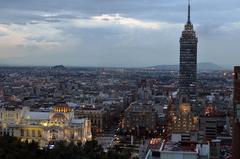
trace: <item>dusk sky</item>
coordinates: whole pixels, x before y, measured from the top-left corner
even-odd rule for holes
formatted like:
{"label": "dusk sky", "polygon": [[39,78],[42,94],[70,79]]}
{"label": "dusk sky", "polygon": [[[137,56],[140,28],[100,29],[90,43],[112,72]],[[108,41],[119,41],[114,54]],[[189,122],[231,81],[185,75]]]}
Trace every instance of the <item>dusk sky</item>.
{"label": "dusk sky", "polygon": [[[93,66],[136,67],[151,66],[163,64],[179,64],[179,39],[184,26],[187,20],[187,0],[0,0],[0,64],[23,65],[55,65],[62,64],[68,66]],[[212,62],[224,66],[240,64],[240,0],[192,0],[192,20],[199,39],[198,48],[198,62]]]}

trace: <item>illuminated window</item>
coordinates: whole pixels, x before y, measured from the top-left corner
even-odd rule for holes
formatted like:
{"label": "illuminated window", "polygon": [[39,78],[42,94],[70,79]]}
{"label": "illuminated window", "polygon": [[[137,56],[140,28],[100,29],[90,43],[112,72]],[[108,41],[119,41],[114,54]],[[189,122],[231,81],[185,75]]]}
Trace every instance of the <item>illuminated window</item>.
{"label": "illuminated window", "polygon": [[41,137],[41,132],[42,131],[38,130],[38,137]]}

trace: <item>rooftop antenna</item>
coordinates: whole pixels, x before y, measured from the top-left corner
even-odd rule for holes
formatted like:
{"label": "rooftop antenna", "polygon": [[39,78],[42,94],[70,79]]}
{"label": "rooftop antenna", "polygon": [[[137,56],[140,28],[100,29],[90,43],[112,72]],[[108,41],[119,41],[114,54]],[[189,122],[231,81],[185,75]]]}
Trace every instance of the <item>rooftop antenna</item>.
{"label": "rooftop antenna", "polygon": [[190,17],[191,19],[191,11],[190,0],[188,0],[188,23],[191,23]]}

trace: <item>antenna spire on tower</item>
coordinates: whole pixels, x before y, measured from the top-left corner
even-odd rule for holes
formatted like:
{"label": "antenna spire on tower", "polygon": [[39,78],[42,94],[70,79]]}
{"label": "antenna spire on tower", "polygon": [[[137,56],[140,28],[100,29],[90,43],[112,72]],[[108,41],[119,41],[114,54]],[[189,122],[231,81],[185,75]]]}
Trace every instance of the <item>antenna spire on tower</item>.
{"label": "antenna spire on tower", "polygon": [[188,0],[188,23],[191,23],[191,11],[190,0]]}

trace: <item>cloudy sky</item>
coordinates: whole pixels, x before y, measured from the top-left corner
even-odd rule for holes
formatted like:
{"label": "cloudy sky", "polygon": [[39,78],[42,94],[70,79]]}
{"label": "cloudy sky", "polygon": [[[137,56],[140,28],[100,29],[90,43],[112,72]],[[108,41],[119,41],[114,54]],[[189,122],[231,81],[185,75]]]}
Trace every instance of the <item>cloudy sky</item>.
{"label": "cloudy sky", "polygon": [[[161,64],[177,64],[179,59],[179,38],[184,25],[187,19],[187,0],[0,0],[0,64],[25,65],[54,65],[61,64],[71,66],[123,66],[128,67],[151,66]],[[192,0],[192,21],[199,37],[198,58],[198,62],[213,62],[220,65],[231,65],[240,64],[240,0]]]}

